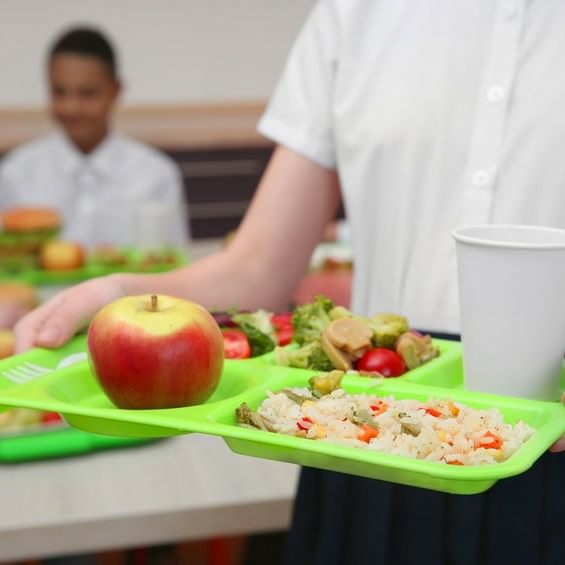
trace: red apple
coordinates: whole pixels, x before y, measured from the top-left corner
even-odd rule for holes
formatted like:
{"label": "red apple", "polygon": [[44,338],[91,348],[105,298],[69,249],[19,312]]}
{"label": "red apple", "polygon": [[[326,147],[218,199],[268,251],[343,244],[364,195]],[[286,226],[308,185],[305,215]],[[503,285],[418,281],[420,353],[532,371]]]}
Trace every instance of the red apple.
{"label": "red apple", "polygon": [[117,407],[132,409],[151,409],[180,407],[202,403],[209,398],[217,386],[222,372],[224,357],[222,334],[213,317],[202,307],[190,301],[163,295],[126,296],[109,304],[100,310],[92,320],[88,333],[88,345],[90,364],[102,388]]}
{"label": "red apple", "polygon": [[40,262],[42,267],[47,270],[54,271],[65,271],[77,269],[83,266],[85,261],[84,250],[80,244],[74,242],[57,240],[52,240],[43,245],[40,252]]}

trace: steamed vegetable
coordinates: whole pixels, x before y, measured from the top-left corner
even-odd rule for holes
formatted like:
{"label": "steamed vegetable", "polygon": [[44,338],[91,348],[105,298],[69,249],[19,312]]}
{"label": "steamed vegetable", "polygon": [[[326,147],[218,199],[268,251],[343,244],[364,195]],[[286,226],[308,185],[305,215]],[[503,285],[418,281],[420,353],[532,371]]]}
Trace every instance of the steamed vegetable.
{"label": "steamed vegetable", "polygon": [[413,332],[406,332],[400,336],[396,344],[396,351],[403,359],[408,369],[413,369],[423,364],[439,355],[439,350],[432,342],[431,336],[427,335],[426,336]]}
{"label": "steamed vegetable", "polygon": [[276,365],[307,369],[312,369],[320,371],[330,371],[335,368],[323,350],[319,342],[312,342],[298,349],[292,349],[277,347],[275,350]]}
{"label": "steamed vegetable", "polygon": [[233,321],[242,327],[245,324],[253,327],[260,332],[270,337],[275,343],[275,331],[271,321],[272,314],[264,310],[260,309],[256,311],[248,313],[239,313],[232,316]]}
{"label": "steamed vegetable", "polygon": [[318,341],[322,332],[329,326],[331,320],[329,313],[335,306],[331,300],[319,294],[312,303],[305,304],[296,308],[293,314],[292,320],[294,331],[294,340],[300,345]]}
{"label": "steamed vegetable", "polygon": [[374,428],[368,424],[362,424],[361,429],[357,435],[357,439],[366,443],[370,443],[371,440],[379,436],[379,430]]}
{"label": "steamed vegetable", "polygon": [[[251,356],[255,357],[272,351],[276,345],[285,345],[291,342],[292,336],[292,313],[273,314],[261,309],[254,312],[244,311],[239,312],[217,311],[212,314],[223,331],[227,328],[232,328],[244,333],[251,350],[250,355],[236,354],[232,356],[225,355],[229,358],[245,358]],[[226,353],[231,351],[235,334],[228,333],[225,342]]]}
{"label": "steamed vegetable", "polygon": [[380,313],[368,319],[368,323],[373,332],[373,345],[376,347],[381,347],[390,349],[394,348],[399,337],[409,330],[408,322],[406,318],[397,314]]}
{"label": "steamed vegetable", "polygon": [[336,306],[330,310],[329,315],[330,318],[333,322],[333,320],[337,320],[343,318],[349,318],[353,317],[353,314],[346,308],[342,306]]}
{"label": "steamed vegetable", "polygon": [[319,398],[322,396],[329,394],[340,387],[344,375],[344,371],[333,370],[328,373],[311,377],[309,380],[309,386],[313,395]]}
{"label": "steamed vegetable", "polygon": [[254,357],[270,352],[275,348],[276,343],[273,337],[261,331],[256,327],[247,321],[239,320],[238,324],[241,330],[246,334],[251,350],[251,356]]}
{"label": "steamed vegetable", "polygon": [[266,431],[274,432],[275,430],[272,424],[268,419],[254,411],[253,412],[245,402],[236,409],[236,419],[239,424],[244,426],[256,428]]}

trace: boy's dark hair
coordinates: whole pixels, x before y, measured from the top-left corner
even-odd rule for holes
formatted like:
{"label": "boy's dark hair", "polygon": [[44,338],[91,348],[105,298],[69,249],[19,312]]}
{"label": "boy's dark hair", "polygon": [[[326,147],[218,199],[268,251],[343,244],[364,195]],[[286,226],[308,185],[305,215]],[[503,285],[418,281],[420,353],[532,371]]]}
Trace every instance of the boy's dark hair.
{"label": "boy's dark hair", "polygon": [[117,65],[115,52],[110,42],[102,33],[95,29],[86,28],[74,28],[67,31],[56,40],[51,47],[49,53],[49,61],[52,61],[55,56],[61,54],[76,54],[93,57],[102,62],[108,69],[113,79],[117,77]]}

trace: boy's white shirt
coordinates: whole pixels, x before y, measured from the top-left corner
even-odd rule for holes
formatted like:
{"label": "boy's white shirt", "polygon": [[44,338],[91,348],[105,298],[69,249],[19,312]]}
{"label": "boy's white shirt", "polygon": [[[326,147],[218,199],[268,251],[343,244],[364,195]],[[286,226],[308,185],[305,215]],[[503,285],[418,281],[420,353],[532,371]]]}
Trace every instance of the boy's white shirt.
{"label": "boy's white shirt", "polygon": [[16,148],[0,159],[0,209],[18,206],[45,206],[57,209],[63,217],[62,238],[79,242],[88,246],[105,243],[121,245],[135,245],[138,241],[147,239],[143,230],[156,230],[155,237],[174,245],[186,244],[189,231],[187,213],[180,170],[170,158],[149,146],[116,133],[110,133],[95,150],[85,156],[62,133],[57,131]]}

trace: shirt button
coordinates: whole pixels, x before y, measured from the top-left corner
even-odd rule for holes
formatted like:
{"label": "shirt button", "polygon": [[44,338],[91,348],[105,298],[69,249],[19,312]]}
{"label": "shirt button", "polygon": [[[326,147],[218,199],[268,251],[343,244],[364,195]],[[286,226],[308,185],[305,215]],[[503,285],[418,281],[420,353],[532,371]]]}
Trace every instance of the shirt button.
{"label": "shirt button", "polygon": [[492,103],[498,103],[502,101],[504,97],[504,90],[502,86],[497,85],[489,88],[487,92],[487,100]]}
{"label": "shirt button", "polygon": [[489,181],[490,177],[489,173],[484,170],[478,170],[473,173],[472,178],[472,182],[474,186],[479,187],[483,187],[487,185]]}

